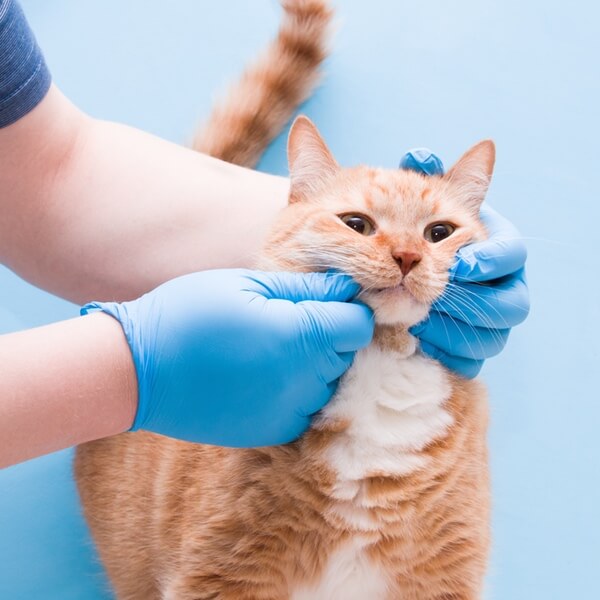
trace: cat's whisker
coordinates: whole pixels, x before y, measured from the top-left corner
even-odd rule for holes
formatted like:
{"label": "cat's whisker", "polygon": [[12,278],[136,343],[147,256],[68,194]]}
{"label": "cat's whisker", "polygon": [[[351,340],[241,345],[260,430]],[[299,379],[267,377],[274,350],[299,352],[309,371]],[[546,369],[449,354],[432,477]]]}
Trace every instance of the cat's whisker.
{"label": "cat's whisker", "polygon": [[[472,330],[475,339],[478,343],[481,354],[485,354],[485,347],[482,339],[476,327],[469,325],[467,321],[468,321],[466,314],[455,304],[451,301],[448,302],[454,309],[460,317],[464,317],[464,320],[460,319],[461,323],[458,323],[458,319],[451,315],[448,315],[449,320],[454,323],[455,323],[458,331],[462,337],[467,347],[472,351],[471,343],[463,331],[464,325],[466,324],[468,328]],[[474,351],[472,356],[475,356]],[[441,323],[444,323],[443,319]]]}
{"label": "cat's whisker", "polygon": [[[476,305],[474,298],[477,298],[477,301],[484,304],[493,310],[506,329],[510,328],[510,324],[505,319],[499,309],[495,306],[487,299],[479,295],[473,290],[469,290],[459,286],[450,288],[452,293],[462,293],[466,301],[470,301],[475,307]],[[502,304],[513,308],[523,313],[524,317],[527,313],[527,309],[521,305],[504,299]],[[495,323],[490,318],[490,323],[493,324]],[[480,307],[479,310],[483,310]]]}
{"label": "cat's whisker", "polygon": [[[508,324],[499,311],[490,303],[485,299],[477,296],[477,302],[472,297],[469,297],[468,292],[460,288],[447,289],[446,300],[453,299],[457,302],[462,304],[465,309],[469,310],[479,318],[483,325],[493,332],[499,329],[497,323],[479,306],[478,302],[482,302],[495,312],[499,320],[501,320],[505,326],[500,328],[509,329]],[[470,321],[466,317],[464,321]]]}
{"label": "cat's whisker", "polygon": [[[453,300],[456,302],[448,302],[456,311],[461,306],[475,314],[483,324],[493,331],[498,328],[495,322],[485,312],[482,307],[475,302],[474,297],[481,303],[485,303],[489,308],[495,312],[499,319],[503,321],[508,329],[508,325],[497,308],[484,298],[482,298],[470,290],[465,289],[452,282],[448,282],[442,278],[438,278],[437,283],[446,283],[446,288],[444,292],[444,296],[445,300]],[[465,324],[470,326],[468,317],[464,311],[461,311]],[[429,280],[433,282],[437,280]]]}
{"label": "cat's whisker", "polygon": [[[474,297],[480,303],[484,303],[496,314],[499,319],[503,321],[505,328],[511,327],[505,320],[502,314],[495,305],[481,295],[477,294],[476,289],[470,289],[451,281],[447,281],[444,293],[447,298],[450,294],[458,295],[462,295],[461,299],[466,302],[470,302],[469,306],[474,311],[479,311],[478,313],[482,318],[487,318],[489,327],[498,328],[494,323],[475,302]],[[526,310],[521,305],[503,299],[503,305],[510,306],[522,311]],[[438,281],[442,281],[440,278]]]}

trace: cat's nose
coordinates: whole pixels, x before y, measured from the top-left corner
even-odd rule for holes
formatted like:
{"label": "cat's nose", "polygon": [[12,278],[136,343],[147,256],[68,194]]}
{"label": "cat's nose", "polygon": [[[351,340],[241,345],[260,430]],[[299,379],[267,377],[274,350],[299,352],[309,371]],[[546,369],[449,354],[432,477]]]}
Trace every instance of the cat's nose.
{"label": "cat's nose", "polygon": [[405,276],[421,261],[422,257],[420,254],[413,252],[397,251],[392,252],[392,256],[399,266],[402,273]]}

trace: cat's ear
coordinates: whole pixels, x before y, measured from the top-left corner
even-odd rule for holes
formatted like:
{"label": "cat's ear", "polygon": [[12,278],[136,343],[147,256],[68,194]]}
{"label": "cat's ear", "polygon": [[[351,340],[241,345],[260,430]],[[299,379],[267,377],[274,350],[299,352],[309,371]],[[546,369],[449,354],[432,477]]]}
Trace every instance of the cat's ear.
{"label": "cat's ear", "polygon": [[490,140],[486,140],[477,144],[467,151],[452,167],[443,177],[458,189],[461,197],[466,206],[476,214],[479,214],[480,206],[485,197],[491,180],[495,159],[495,144]]}
{"label": "cat's ear", "polygon": [[323,188],[325,184],[332,179],[340,168],[330,152],[314,124],[306,116],[298,116],[294,122],[289,133],[288,144],[288,159],[291,182],[289,202],[301,201],[310,198]]}

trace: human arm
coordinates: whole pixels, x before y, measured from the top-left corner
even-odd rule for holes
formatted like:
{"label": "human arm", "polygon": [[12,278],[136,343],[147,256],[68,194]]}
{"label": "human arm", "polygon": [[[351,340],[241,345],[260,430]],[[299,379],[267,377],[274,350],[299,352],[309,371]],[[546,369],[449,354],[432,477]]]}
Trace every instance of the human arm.
{"label": "human arm", "polygon": [[373,331],[372,312],[364,306],[351,301],[360,289],[349,277],[339,274],[267,273],[238,269],[197,272],[169,281],[139,299],[124,303],[95,303],[84,308],[84,312],[103,310],[80,318],[0,338],[0,467],[51,451],[132,429],[143,429],[191,441],[233,446],[256,446],[286,443],[298,437],[309,425],[311,417],[329,400],[341,375],[347,369],[356,350],[369,344]]}
{"label": "human arm", "polygon": [[95,120],[81,113],[53,86],[42,102],[26,116],[0,132],[0,260],[31,283],[80,304],[92,298],[129,300],[180,274],[212,268],[251,266],[274,216],[287,203],[288,180],[239,167],[200,154],[123,125]]}

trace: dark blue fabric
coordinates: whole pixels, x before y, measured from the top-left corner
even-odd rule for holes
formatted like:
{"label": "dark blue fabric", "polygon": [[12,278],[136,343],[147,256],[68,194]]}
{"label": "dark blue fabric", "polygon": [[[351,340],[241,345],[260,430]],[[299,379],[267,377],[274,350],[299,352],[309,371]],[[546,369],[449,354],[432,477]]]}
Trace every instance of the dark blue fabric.
{"label": "dark blue fabric", "polygon": [[37,43],[20,6],[16,0],[0,0],[0,127],[4,127],[16,121],[33,109],[45,96],[50,86],[51,76]]}

